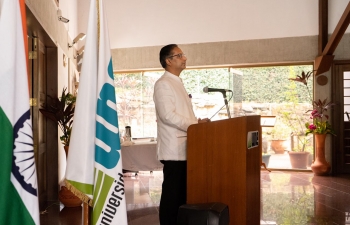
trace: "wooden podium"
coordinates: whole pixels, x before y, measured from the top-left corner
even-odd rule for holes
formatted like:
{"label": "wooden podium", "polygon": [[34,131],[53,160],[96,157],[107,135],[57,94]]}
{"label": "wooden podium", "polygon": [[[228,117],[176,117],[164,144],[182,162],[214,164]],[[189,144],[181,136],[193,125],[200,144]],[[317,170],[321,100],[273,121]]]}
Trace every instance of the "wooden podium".
{"label": "wooden podium", "polygon": [[[205,203],[212,202],[221,202],[229,205],[230,224],[234,225],[239,224],[247,224],[251,225],[260,224],[260,180],[261,158],[261,138],[260,115],[254,115],[234,118],[206,123],[192,125],[188,128],[187,135],[187,204]],[[247,136],[249,131],[258,131],[259,143],[257,146],[248,148]]]}

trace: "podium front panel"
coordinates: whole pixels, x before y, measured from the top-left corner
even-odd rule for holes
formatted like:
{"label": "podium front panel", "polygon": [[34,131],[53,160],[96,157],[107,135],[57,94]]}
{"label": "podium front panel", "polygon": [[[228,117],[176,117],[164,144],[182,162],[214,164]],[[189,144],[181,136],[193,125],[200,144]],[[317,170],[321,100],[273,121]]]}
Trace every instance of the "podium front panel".
{"label": "podium front panel", "polygon": [[260,131],[260,116],[246,116],[211,122],[192,125],[188,128],[187,153],[187,170],[188,174],[187,183],[187,203],[192,204],[214,202],[221,202],[229,205],[230,219],[230,224],[260,224],[260,186],[261,140],[259,140],[259,145],[248,149],[247,146],[247,133],[250,131]]}

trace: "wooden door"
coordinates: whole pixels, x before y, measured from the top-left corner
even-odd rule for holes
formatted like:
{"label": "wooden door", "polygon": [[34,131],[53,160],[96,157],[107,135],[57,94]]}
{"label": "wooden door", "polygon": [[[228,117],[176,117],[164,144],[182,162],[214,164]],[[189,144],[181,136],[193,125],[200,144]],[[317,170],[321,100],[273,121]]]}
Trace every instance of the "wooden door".
{"label": "wooden door", "polygon": [[47,175],[46,171],[47,171],[46,132],[46,121],[42,114],[39,111],[40,106],[44,103],[46,94],[46,90],[45,57],[45,47],[43,43],[37,38],[28,38],[29,52],[29,63],[31,82],[30,86],[31,90],[31,109],[33,132],[33,138],[37,170],[38,182],[38,187],[39,205],[41,209],[45,207],[45,203],[47,199],[47,180],[46,182]]}
{"label": "wooden door", "polygon": [[334,108],[332,120],[337,136],[333,137],[332,152],[332,156],[333,174],[350,173],[350,61],[344,61],[342,62],[336,62],[333,67],[332,74],[332,88],[333,92],[332,101],[337,104]]}

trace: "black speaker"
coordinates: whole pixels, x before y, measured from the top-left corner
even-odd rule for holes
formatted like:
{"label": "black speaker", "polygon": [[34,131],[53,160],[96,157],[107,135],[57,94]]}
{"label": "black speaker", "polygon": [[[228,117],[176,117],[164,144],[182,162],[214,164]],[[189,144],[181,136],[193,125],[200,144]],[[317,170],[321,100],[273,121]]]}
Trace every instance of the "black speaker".
{"label": "black speaker", "polygon": [[229,210],[227,205],[222,203],[216,202],[211,203],[189,204],[182,205],[179,208],[177,220],[177,225],[229,225]]}

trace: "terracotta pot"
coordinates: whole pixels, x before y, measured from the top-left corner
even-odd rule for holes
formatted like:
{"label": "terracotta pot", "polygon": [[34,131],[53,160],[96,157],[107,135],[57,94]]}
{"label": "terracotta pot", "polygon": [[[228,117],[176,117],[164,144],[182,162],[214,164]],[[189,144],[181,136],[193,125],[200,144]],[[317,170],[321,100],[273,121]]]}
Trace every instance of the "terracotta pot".
{"label": "terracotta pot", "polygon": [[315,142],[316,146],[315,155],[315,159],[311,166],[311,168],[315,175],[321,176],[326,175],[330,172],[331,168],[328,162],[326,161],[325,156],[325,145],[326,135],[328,134],[315,134]]}
{"label": "terracotta pot", "polygon": [[285,148],[284,146],[285,140],[273,140],[272,139],[271,144],[270,146],[273,151],[277,154],[284,154]]}
{"label": "terracotta pot", "polygon": [[294,152],[290,151],[292,152],[288,152],[292,168],[297,169],[307,169],[307,165],[309,157],[309,152]]}
{"label": "terracotta pot", "polygon": [[59,192],[59,199],[65,207],[77,207],[82,205],[82,201],[71,192],[67,187],[63,186],[62,186],[60,191]]}

